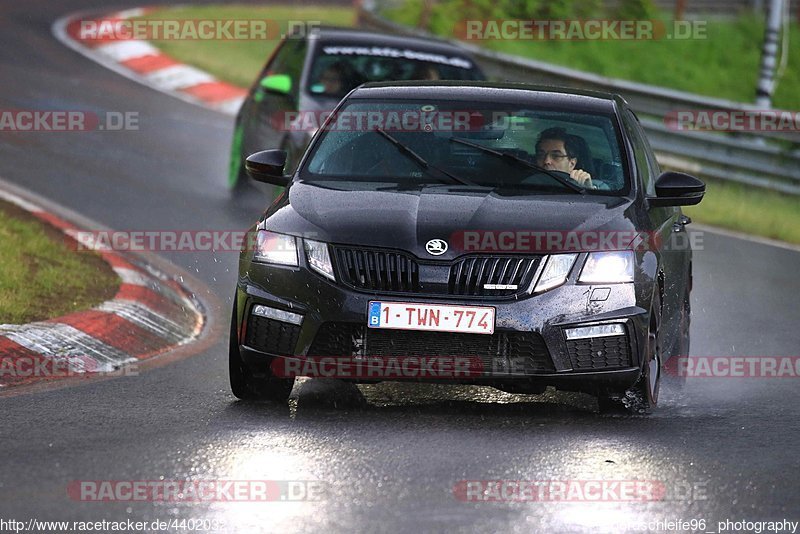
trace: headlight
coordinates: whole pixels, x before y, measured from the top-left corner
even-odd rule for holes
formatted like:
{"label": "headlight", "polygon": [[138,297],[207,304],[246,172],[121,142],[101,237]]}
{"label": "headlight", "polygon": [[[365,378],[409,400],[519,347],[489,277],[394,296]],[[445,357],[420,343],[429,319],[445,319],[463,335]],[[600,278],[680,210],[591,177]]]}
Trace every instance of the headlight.
{"label": "headlight", "polygon": [[256,246],[254,256],[254,260],[259,262],[270,263],[292,266],[298,266],[298,258],[295,237],[262,230],[258,230],[256,237]]}
{"label": "headlight", "polygon": [[589,254],[581,273],[578,281],[584,283],[618,283],[633,282],[634,278],[634,256],[633,251],[594,252]]}
{"label": "headlight", "polygon": [[326,243],[305,239],[304,245],[309,265],[313,270],[321,274],[330,280],[335,281],[332,265],[327,244]]}
{"label": "headlight", "polygon": [[534,289],[534,293],[539,293],[556,287],[564,284],[578,254],[556,254],[548,256],[546,265],[539,280]]}

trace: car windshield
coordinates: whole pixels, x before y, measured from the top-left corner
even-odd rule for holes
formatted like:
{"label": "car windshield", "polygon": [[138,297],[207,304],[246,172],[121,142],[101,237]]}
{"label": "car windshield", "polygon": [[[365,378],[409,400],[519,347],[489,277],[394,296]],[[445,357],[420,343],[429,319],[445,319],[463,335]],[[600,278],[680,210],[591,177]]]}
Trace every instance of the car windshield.
{"label": "car windshield", "polygon": [[570,192],[623,195],[628,191],[628,181],[621,157],[618,132],[612,116],[532,107],[447,100],[354,100],[341,107],[325,126],[301,172],[301,179],[315,181],[388,184],[410,188],[441,184],[455,184],[461,187],[484,187],[514,191],[549,193]]}
{"label": "car windshield", "polygon": [[352,89],[363,83],[371,81],[438,80],[482,80],[483,76],[471,60],[463,57],[422,51],[417,49],[380,46],[366,46],[336,45],[322,45],[320,52],[313,61],[307,89],[310,94],[341,98]]}

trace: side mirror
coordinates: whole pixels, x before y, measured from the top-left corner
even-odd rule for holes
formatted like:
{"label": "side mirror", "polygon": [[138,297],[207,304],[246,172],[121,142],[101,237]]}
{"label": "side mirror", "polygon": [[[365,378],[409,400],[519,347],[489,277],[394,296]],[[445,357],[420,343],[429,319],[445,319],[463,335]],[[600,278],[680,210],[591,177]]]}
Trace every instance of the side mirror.
{"label": "side mirror", "polygon": [[283,150],[267,150],[255,153],[246,158],[245,165],[246,171],[252,179],[257,181],[284,187],[288,185],[290,181],[290,177],[284,175],[284,168],[286,163],[287,153]]}
{"label": "side mirror", "polygon": [[259,87],[266,91],[284,95],[288,95],[292,88],[292,78],[288,75],[280,74],[279,74],[265,76],[259,83]]}
{"label": "side mirror", "polygon": [[647,197],[651,206],[659,207],[666,206],[678,206],[697,205],[702,199],[705,192],[705,186],[704,182],[693,176],[684,173],[668,171],[661,174],[656,181],[655,187],[656,191],[656,197]]}

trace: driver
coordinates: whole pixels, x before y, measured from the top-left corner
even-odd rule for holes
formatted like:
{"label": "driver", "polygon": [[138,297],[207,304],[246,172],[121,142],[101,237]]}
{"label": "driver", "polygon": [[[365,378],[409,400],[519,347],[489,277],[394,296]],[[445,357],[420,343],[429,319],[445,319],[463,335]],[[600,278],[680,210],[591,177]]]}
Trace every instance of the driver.
{"label": "driver", "polygon": [[345,88],[346,68],[343,62],[336,62],[325,69],[322,73],[319,79],[319,83],[323,86],[322,92],[331,95],[336,95],[346,93]]}
{"label": "driver", "polygon": [[342,61],[338,61],[324,68],[317,83],[322,86],[319,91],[327,95],[341,97],[360,84],[364,81],[360,74],[348,63]]}
{"label": "driver", "polygon": [[581,147],[588,148],[582,138],[568,134],[564,128],[554,127],[543,131],[539,136],[535,146],[536,150],[535,154],[536,164],[548,170],[560,171],[569,174],[570,178],[586,188],[595,189],[591,175],[586,169],[588,164],[585,160],[592,161],[587,153],[581,158]]}

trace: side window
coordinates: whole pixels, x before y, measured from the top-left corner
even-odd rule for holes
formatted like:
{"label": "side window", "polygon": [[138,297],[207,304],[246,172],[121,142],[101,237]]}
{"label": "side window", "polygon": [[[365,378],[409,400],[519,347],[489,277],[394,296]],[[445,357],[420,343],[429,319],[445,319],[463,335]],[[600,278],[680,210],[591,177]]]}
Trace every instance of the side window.
{"label": "side window", "polygon": [[653,179],[654,181],[661,173],[661,169],[641,124],[637,116],[637,122],[636,124],[646,149],[646,155]]}
{"label": "side window", "polygon": [[258,80],[260,80],[268,74],[274,73],[280,70],[282,65],[285,63],[285,57],[288,53],[288,45],[292,43],[288,41],[284,41],[278,45],[278,48],[269,59],[258,76]]}
{"label": "side window", "polygon": [[263,70],[259,77],[259,81],[268,75],[281,74],[285,74],[290,76],[292,80],[292,93],[297,94],[299,86],[299,81],[302,71],[306,53],[307,45],[306,40],[288,40],[284,41],[279,49]]}
{"label": "side window", "polygon": [[648,142],[642,131],[637,117],[628,109],[626,112],[625,128],[628,135],[632,142],[635,153],[635,162],[647,195],[655,196],[655,177],[658,172],[658,165],[653,156]]}
{"label": "side window", "polygon": [[289,44],[288,52],[286,56],[282,74],[288,74],[293,79],[293,92],[297,94],[299,87],[300,77],[301,77],[306,54],[307,46],[305,40],[299,40]]}

